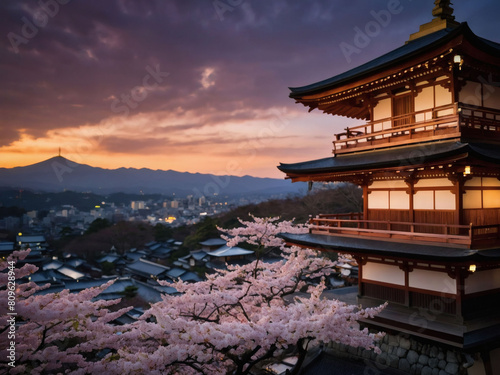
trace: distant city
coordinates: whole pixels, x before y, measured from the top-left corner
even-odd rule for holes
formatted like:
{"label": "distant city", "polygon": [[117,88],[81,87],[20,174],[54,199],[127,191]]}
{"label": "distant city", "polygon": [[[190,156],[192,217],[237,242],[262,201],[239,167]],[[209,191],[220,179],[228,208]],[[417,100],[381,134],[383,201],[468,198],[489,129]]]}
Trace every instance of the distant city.
{"label": "distant city", "polygon": [[[89,287],[98,287],[113,278],[116,282],[100,295],[101,299],[124,298],[124,305],[134,306],[133,310],[116,320],[115,324],[124,324],[136,320],[149,305],[160,300],[162,294],[177,294],[176,290],[171,287],[158,285],[157,280],[196,282],[228,264],[245,264],[256,259],[252,248],[228,247],[225,240],[221,239],[212,219],[224,214],[241,206],[255,205],[274,199],[284,199],[291,196],[283,193],[272,196],[266,194],[247,197],[226,195],[198,196],[190,195],[183,197],[156,195],[136,195],[119,193],[104,195],[71,192],[49,193],[7,189],[3,187],[0,191],[0,255],[4,258],[15,250],[31,249],[30,253],[24,262],[36,265],[39,269],[25,280],[49,286],[38,294],[56,293],[68,288],[73,294]],[[328,286],[334,288],[352,284],[357,279],[357,269],[355,265],[346,264],[330,277]],[[263,261],[274,262],[281,259],[280,254],[267,254]],[[182,236],[174,236],[177,230]]]}
{"label": "distant city", "polygon": [[283,179],[259,178],[248,176],[219,176],[206,174],[144,169],[123,168],[112,170],[98,168],[76,163],[59,155],[50,159],[28,166],[12,168],[0,168],[0,231],[11,232],[10,237],[12,241],[12,232],[19,232],[41,235],[56,241],[62,236],[83,234],[95,219],[107,219],[110,223],[127,222],[146,222],[154,226],[158,224],[173,227],[196,224],[205,217],[221,214],[242,205],[256,204],[266,200],[305,193],[305,184],[293,184]]}
{"label": "distant city", "polygon": [[[154,226],[158,224],[173,227],[196,224],[205,217],[217,215],[231,210],[239,206],[251,204],[257,204],[271,198],[284,198],[287,194],[265,195],[254,195],[247,198],[213,195],[208,197],[189,195],[185,198],[167,197],[160,195],[143,196],[139,195],[124,195],[116,194],[108,196],[91,195],[83,193],[73,193],[69,195],[62,193],[39,193],[35,194],[24,191],[5,190],[0,193],[0,206],[4,209],[0,213],[0,230],[12,232],[24,232],[32,234],[41,234],[51,238],[57,239],[70,228],[73,235],[82,235],[92,222],[98,218],[106,219],[111,223],[116,223],[121,221],[138,222],[146,222]],[[20,207],[22,211],[8,210],[9,207]],[[69,199],[67,203],[63,200],[65,196]],[[127,197],[132,198],[126,202]],[[36,203],[31,202],[38,199]]]}

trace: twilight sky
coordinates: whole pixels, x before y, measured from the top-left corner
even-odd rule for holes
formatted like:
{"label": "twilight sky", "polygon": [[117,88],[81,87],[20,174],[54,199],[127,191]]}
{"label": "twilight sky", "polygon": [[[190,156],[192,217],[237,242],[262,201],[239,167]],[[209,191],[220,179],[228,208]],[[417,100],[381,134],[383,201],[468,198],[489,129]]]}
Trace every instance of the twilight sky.
{"label": "twilight sky", "polygon": [[[358,124],[355,120],[312,112],[288,98],[290,86],[303,86],[341,73],[400,46],[423,24],[432,20],[433,0],[294,0],[1,0],[0,6],[0,168],[32,164],[55,156],[61,146],[63,156],[76,162],[104,168],[132,167],[220,174],[284,177],[275,167],[281,162],[298,162],[331,155],[333,134],[348,126]],[[454,0],[456,21],[467,22],[477,35],[500,42],[499,7],[498,0]],[[346,45],[355,46],[356,33],[372,26],[369,42],[351,54],[344,53]]]}

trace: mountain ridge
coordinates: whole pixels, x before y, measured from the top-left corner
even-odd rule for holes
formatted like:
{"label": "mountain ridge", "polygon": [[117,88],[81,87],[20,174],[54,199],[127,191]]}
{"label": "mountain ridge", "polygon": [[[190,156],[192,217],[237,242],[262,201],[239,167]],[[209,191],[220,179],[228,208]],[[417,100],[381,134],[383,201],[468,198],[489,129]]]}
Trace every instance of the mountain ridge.
{"label": "mountain ridge", "polygon": [[78,192],[112,193],[119,192],[129,193],[190,195],[205,196],[217,194],[236,195],[259,194],[265,195],[284,194],[295,194],[306,190],[305,184],[293,184],[283,179],[265,178],[249,176],[218,175],[175,171],[144,168],[139,169],[122,167],[115,169],[108,169],[80,164],[60,156],[56,156],[46,160],[26,166],[10,168],[0,168],[0,187],[11,188],[30,189],[35,191],[56,192],[70,190]]}

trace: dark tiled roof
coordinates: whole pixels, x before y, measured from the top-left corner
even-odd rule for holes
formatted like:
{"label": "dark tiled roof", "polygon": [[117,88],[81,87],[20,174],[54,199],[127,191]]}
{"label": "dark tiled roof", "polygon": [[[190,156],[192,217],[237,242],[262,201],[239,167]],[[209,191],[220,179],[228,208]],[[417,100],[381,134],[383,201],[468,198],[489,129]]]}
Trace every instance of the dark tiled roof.
{"label": "dark tiled roof", "polygon": [[212,238],[199,243],[201,244],[199,245],[206,246],[221,246],[226,244],[226,242],[224,239],[220,238]]}
{"label": "dark tiled roof", "polygon": [[46,271],[43,271],[39,269],[39,270],[31,275],[31,281],[40,284],[38,285],[43,285],[46,283],[54,283],[59,281],[58,279],[60,275],[58,275],[55,271],[51,269]]}
{"label": "dark tiled roof", "polygon": [[432,142],[428,143],[355,153],[339,155],[322,159],[292,164],[285,164],[281,163],[278,167],[282,172],[296,174],[307,174],[363,170],[377,168],[383,168],[415,166],[451,157],[463,155],[464,157],[470,155],[487,161],[491,161],[496,163],[500,162],[500,151],[498,147],[486,144],[475,144],[463,143],[455,141],[446,141],[444,142]]}
{"label": "dark tiled roof", "polygon": [[10,252],[14,250],[14,242],[0,242],[0,251],[3,252]]}
{"label": "dark tiled roof", "polygon": [[119,255],[109,254],[108,254],[98,260],[99,263],[107,262],[112,263],[116,262],[121,259]]}
{"label": "dark tiled roof", "polygon": [[198,282],[202,280],[196,273],[188,271],[181,275],[180,278],[182,281],[189,282]]}
{"label": "dark tiled roof", "polygon": [[458,27],[441,30],[410,42],[386,54],[353,69],[322,81],[301,87],[290,87],[291,92],[290,97],[297,98],[305,95],[314,94],[332,88],[377,72],[382,71],[393,65],[415,57],[435,47],[439,47],[450,41],[458,35],[463,34],[479,48],[487,49],[491,54],[500,55],[500,44],[476,36],[470,29],[467,23],[463,23]]}
{"label": "dark tiled roof", "polygon": [[207,253],[204,251],[200,251],[196,252],[193,252],[185,258],[189,258],[192,257],[196,260],[201,260],[207,256]]}
{"label": "dark tiled roof", "polygon": [[187,272],[186,270],[178,268],[172,268],[172,269],[166,272],[166,276],[167,275],[173,279],[175,279],[179,278],[179,277]]}
{"label": "dark tiled roof", "polygon": [[85,274],[82,273],[71,267],[67,266],[63,266],[59,268],[58,267],[56,271],[71,279],[77,280],[85,277]]}
{"label": "dark tiled roof", "polygon": [[255,251],[248,250],[238,247],[230,247],[226,245],[225,245],[213,251],[208,253],[208,255],[215,257],[226,257],[237,256],[253,254],[254,252]]}
{"label": "dark tiled roof", "polygon": [[57,269],[63,266],[64,264],[61,262],[57,260],[53,260],[43,265],[42,268],[44,271],[49,270]]}
{"label": "dark tiled roof", "polygon": [[479,261],[500,260],[500,249],[476,250],[463,248],[443,246],[434,246],[431,244],[419,244],[419,243],[388,241],[354,237],[322,235],[316,234],[282,234],[281,237],[288,242],[317,249],[345,252],[353,254],[367,254],[406,257],[425,260],[474,261]]}
{"label": "dark tiled roof", "polygon": [[146,277],[153,276],[159,277],[161,275],[167,272],[169,268],[159,264],[142,259],[140,259],[129,265],[126,268],[134,274],[138,274]]}

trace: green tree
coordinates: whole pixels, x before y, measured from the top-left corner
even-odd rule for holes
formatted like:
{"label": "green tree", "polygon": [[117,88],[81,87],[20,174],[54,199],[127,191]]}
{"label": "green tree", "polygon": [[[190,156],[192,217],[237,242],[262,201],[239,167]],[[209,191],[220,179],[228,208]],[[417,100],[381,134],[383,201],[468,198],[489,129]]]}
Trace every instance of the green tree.
{"label": "green tree", "polygon": [[86,230],[84,234],[87,235],[94,233],[96,233],[102,230],[111,226],[111,224],[109,220],[101,218],[97,218],[90,224],[88,229]]}
{"label": "green tree", "polygon": [[115,270],[115,266],[113,263],[106,261],[101,263],[101,269],[104,275],[110,275],[114,274]]}
{"label": "green tree", "polygon": [[64,226],[60,231],[59,235],[60,235],[61,238],[67,238],[72,236],[73,235],[73,231],[71,227],[67,226]]}
{"label": "green tree", "polygon": [[142,246],[153,239],[153,227],[148,224],[122,221],[107,229],[103,232],[115,247],[118,253],[121,254],[133,248],[137,248]]}
{"label": "green tree", "polygon": [[122,292],[119,293],[122,295],[126,298],[132,298],[136,296],[137,294],[138,287],[133,285],[129,285],[131,286],[127,286]]}
{"label": "green tree", "polygon": [[162,224],[156,224],[154,228],[154,237],[155,241],[159,242],[163,242],[173,237],[173,232],[172,228]]}
{"label": "green tree", "polygon": [[205,219],[199,223],[194,226],[194,230],[191,235],[187,236],[183,244],[184,247],[190,250],[196,249],[199,245],[199,243],[210,238],[216,238],[220,237],[220,233],[217,228],[218,224],[216,220],[211,217],[205,217]]}

